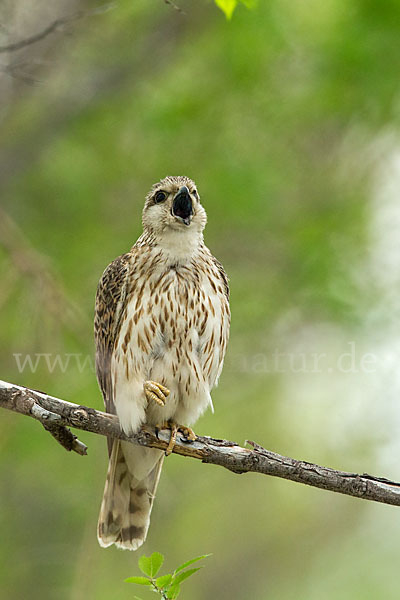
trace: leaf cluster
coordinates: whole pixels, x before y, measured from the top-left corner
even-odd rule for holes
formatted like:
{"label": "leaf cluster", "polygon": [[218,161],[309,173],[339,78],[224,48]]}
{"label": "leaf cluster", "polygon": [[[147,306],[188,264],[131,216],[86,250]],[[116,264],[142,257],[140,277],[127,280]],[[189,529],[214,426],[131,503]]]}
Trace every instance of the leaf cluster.
{"label": "leaf cluster", "polygon": [[[144,555],[139,558],[138,565],[144,576],[133,576],[125,579],[125,582],[146,586],[152,591],[156,593],[164,600],[168,600],[177,598],[181,590],[181,586],[182,582],[201,569],[198,567],[188,569],[189,566],[211,555],[208,554],[191,559],[180,565],[172,572],[161,576],[157,576],[164,561],[164,557],[160,552],[155,552],[149,557]],[[136,600],[142,600],[136,596]]]}

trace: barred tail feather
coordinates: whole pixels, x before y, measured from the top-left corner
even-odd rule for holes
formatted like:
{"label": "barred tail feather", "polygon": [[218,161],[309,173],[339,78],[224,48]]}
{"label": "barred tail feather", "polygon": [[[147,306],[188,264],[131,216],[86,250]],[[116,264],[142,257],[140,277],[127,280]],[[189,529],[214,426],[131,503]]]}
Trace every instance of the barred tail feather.
{"label": "barred tail feather", "polygon": [[107,547],[113,544],[120,548],[134,550],[140,547],[146,538],[150,522],[150,515],[163,462],[164,454],[157,450],[145,448],[118,441],[114,441],[109,464],[103,499],[98,522],[98,541],[102,547]]}

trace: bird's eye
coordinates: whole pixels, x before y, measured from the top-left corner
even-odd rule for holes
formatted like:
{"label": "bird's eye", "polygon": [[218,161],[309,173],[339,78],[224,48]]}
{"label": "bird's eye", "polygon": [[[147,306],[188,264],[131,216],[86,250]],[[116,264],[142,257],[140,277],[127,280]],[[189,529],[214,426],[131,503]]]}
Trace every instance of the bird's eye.
{"label": "bird's eye", "polygon": [[194,189],[193,191],[192,189],[192,193],[197,199],[198,197],[198,193],[196,189]]}
{"label": "bird's eye", "polygon": [[154,198],[156,204],[164,201],[166,199],[167,195],[164,191],[157,191]]}

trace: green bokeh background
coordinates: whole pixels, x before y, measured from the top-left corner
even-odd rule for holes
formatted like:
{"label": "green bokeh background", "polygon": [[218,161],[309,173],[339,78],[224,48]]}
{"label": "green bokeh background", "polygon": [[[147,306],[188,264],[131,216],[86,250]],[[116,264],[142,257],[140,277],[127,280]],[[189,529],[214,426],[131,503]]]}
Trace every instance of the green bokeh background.
{"label": "green bokeh background", "polygon": [[[0,212],[0,282],[1,378],[89,406],[103,407],[93,369],[92,317],[95,288],[105,265],[129,248],[141,232],[141,210],[145,194],[155,181],[169,174],[186,174],[196,181],[209,218],[205,242],[224,265],[230,277],[232,317],[231,339],[219,387],[213,393],[215,414],[207,413],[196,425],[197,432],[238,441],[253,440],[277,452],[345,470],[372,473],[399,479],[399,381],[400,191],[399,129],[400,125],[400,8],[397,1],[347,0],[261,0],[253,11],[240,5],[229,23],[211,1],[177,0],[185,15],[159,0],[120,0],[112,10],[80,19],[35,46],[3,57],[15,70],[0,73],[0,205],[9,217]],[[170,568],[196,555],[213,552],[204,570],[183,586],[184,599],[293,600],[398,598],[400,514],[397,508],[365,502],[254,474],[240,476],[173,455],[165,463],[144,552],[161,551]],[[0,421],[0,598],[16,600],[130,599],[138,592],[122,579],[137,572],[137,554],[98,547],[95,532],[107,465],[105,440],[83,432],[80,437],[90,448],[86,458],[68,454],[31,420],[2,410]],[[2,19],[24,24],[8,33],[26,35],[78,7],[72,1],[36,2],[37,20],[24,19],[22,3],[5,3]],[[15,354],[35,360],[42,353],[36,369],[19,369]],[[59,354],[63,362],[71,354],[67,368],[45,366]],[[80,8],[94,9],[98,3],[81,1]],[[316,368],[314,355],[324,355]]]}

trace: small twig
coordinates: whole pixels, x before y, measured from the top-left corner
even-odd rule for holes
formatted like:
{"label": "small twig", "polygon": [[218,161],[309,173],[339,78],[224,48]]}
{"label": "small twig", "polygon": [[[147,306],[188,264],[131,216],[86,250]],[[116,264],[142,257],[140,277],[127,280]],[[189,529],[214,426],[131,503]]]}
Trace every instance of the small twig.
{"label": "small twig", "polygon": [[63,26],[80,19],[98,14],[101,14],[115,7],[114,3],[107,4],[90,11],[80,11],[64,18],[59,18],[55,20],[38,33],[17,42],[12,43],[5,46],[0,46],[0,53],[11,52],[19,50],[42,40],[54,32],[62,28]]}
{"label": "small twig", "polygon": [[87,455],[87,446],[77,439],[77,438],[63,423],[62,417],[58,414],[51,411],[45,408],[37,401],[37,397],[34,391],[30,389],[30,395],[27,391],[21,396],[15,387],[10,393],[9,401],[11,409],[33,417],[40,422],[47,431],[68,451],[74,451],[81,455]]}
{"label": "small twig", "polygon": [[[382,503],[400,506],[400,483],[381,477],[376,477],[366,473],[360,474],[340,471],[284,456],[272,452],[253,442],[248,442],[252,449],[244,448],[231,441],[198,436],[194,442],[189,443],[183,439],[178,439],[172,452],[184,456],[198,459],[205,463],[218,465],[238,474],[252,472],[283,478],[315,487]],[[144,427],[136,435],[128,436],[121,430],[118,418],[113,415],[68,402],[31,389],[11,384],[0,380],[0,406],[35,418],[40,421],[61,444],[68,449],[83,454],[85,446],[75,438],[72,442],[65,442],[63,436],[74,435],[69,431],[67,435],[64,430],[69,426],[148,447],[158,448],[165,451],[169,441],[169,434],[165,431],[160,431],[157,436],[153,428]]]}
{"label": "small twig", "polygon": [[56,439],[56,441],[68,451],[73,451],[81,455],[87,455],[87,446],[77,438],[77,436],[72,433],[69,428],[51,423],[48,424],[44,422],[42,422],[43,427]]}
{"label": "small twig", "polygon": [[61,420],[61,416],[46,409],[45,409],[33,400],[33,404],[30,411],[32,416],[41,422],[43,426],[66,450],[75,452],[81,455],[87,455],[87,446],[80,441],[68,428],[60,424]]}
{"label": "small twig", "polygon": [[164,0],[165,4],[169,5],[170,6],[182,14],[186,14],[182,9],[171,0]]}

